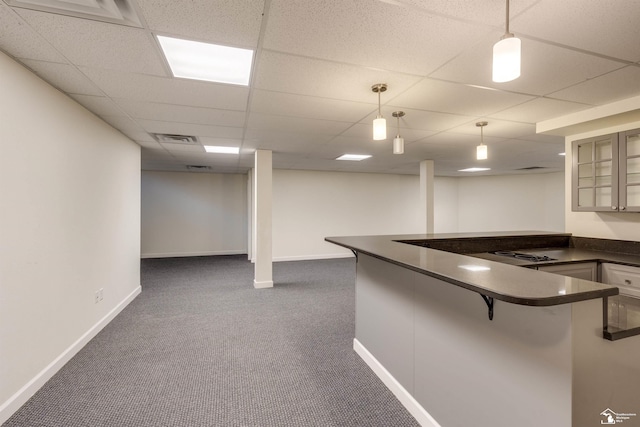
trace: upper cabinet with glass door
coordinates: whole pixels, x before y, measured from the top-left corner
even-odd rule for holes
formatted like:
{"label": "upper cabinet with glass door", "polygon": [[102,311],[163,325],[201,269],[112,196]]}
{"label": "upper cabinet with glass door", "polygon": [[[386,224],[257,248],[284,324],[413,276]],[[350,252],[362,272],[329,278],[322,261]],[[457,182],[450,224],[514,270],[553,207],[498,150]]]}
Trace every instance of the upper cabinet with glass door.
{"label": "upper cabinet with glass door", "polygon": [[619,195],[619,210],[623,211],[640,212],[640,128],[635,130],[627,131],[619,134],[619,141],[620,177],[619,184],[620,188]]}
{"label": "upper cabinet with glass door", "polygon": [[572,210],[577,211],[608,211],[617,210],[618,204],[618,134],[611,134],[575,141],[573,143],[572,152],[573,156],[572,177]]}
{"label": "upper cabinet with glass door", "polygon": [[640,129],[616,134],[612,134],[574,141],[572,148],[572,211],[594,211],[623,212],[627,211],[640,212]]}

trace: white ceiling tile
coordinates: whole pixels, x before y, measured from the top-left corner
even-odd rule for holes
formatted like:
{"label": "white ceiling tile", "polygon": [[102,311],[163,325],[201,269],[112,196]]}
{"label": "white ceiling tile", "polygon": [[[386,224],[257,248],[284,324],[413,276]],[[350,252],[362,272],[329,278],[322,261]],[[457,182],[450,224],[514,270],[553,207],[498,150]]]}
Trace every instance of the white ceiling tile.
{"label": "white ceiling tile", "polygon": [[268,25],[265,32],[264,47],[273,50],[329,60],[421,75],[426,75],[467,47],[470,41],[486,34],[486,29],[478,26],[427,13],[412,7],[403,7],[379,1],[294,2],[287,0],[273,0],[270,7]]}
{"label": "white ceiling tile", "polygon": [[77,94],[99,96],[104,94],[91,81],[73,66],[66,64],[33,60],[27,59],[21,61],[38,75],[52,85],[69,94]]}
{"label": "white ceiling tile", "polygon": [[147,132],[158,133],[163,133],[185,135],[200,137],[202,136],[224,138],[242,138],[243,129],[239,127],[210,126],[186,123],[158,121],[138,119],[137,123],[144,128]]}
{"label": "white ceiling tile", "polygon": [[557,117],[590,108],[592,106],[583,104],[547,98],[540,97],[516,106],[492,114],[489,118],[505,120],[535,123],[552,118]]}
{"label": "white ceiling tile", "polygon": [[172,154],[195,153],[202,154],[206,154],[204,147],[200,144],[184,144],[164,143],[160,143],[163,149]]}
{"label": "white ceiling tile", "polygon": [[640,67],[636,66],[628,66],[621,69],[599,77],[551,94],[550,97],[596,105],[600,105],[640,95]]}
{"label": "white ceiling tile", "polygon": [[246,110],[249,89],[245,87],[174,78],[162,77],[82,67],[81,71],[86,75],[108,96],[114,98],[125,98],[135,101],[141,101],[199,107],[226,109],[241,111]]}
{"label": "white ceiling tile", "polygon": [[187,123],[211,125],[223,125],[235,127],[242,127],[245,121],[246,113],[237,111],[207,108],[201,108],[178,105],[135,101],[128,99],[115,99],[114,101],[126,112],[131,116],[135,118],[166,121],[173,121]]}
{"label": "white ceiling tile", "polygon": [[333,137],[332,135],[325,135],[318,133],[301,133],[289,132],[278,130],[277,131],[248,129],[242,146],[243,150],[250,149],[264,149],[283,152],[290,152],[295,151],[305,153],[310,153],[319,146],[323,145],[330,141]]}
{"label": "white ceiling tile", "polygon": [[107,23],[24,9],[18,11],[25,21],[69,60],[76,65],[148,74],[161,75],[167,75],[157,48],[148,32],[142,29],[126,26]]}
{"label": "white ceiling tile", "polygon": [[558,90],[595,77],[622,67],[624,64],[579,52],[528,39],[521,39],[522,47],[521,76],[514,81],[502,83],[493,83],[492,78],[492,47],[500,38],[501,34],[495,33],[490,37],[484,39],[472,49],[468,50],[435,72],[430,75],[430,77],[494,88],[514,92],[536,95],[545,95]]}
{"label": "white ceiling tile", "polygon": [[[513,122],[501,120],[485,120],[484,117],[482,121],[487,121],[487,125],[483,128],[482,132],[485,138],[489,137],[502,138],[515,138],[530,135],[535,133],[535,124],[531,123]],[[480,127],[475,125],[478,123],[474,121],[452,129],[451,132],[465,134],[469,134],[476,135],[479,143],[481,132]]]}
{"label": "white ceiling tile", "polygon": [[263,50],[254,84],[255,88],[279,92],[369,103],[377,101],[377,94],[370,89],[374,84],[386,83],[388,88],[387,93],[401,93],[420,80],[420,77],[410,75],[316,59]]}
{"label": "white ceiling tile", "polygon": [[[334,99],[288,94],[276,92],[270,92],[262,90],[254,90],[251,105],[251,111],[258,113],[325,120],[351,122],[358,121],[375,109],[377,109],[377,105],[373,104],[346,101]],[[373,101],[377,103],[377,95]]]}
{"label": "white ceiling tile", "polygon": [[430,79],[426,79],[412,88],[412,90],[390,100],[389,104],[415,109],[425,110],[471,116],[480,116],[487,115],[524,102],[533,99],[533,97],[496,90],[486,89]]}
{"label": "white ceiling tile", "polygon": [[21,17],[11,8],[4,3],[0,1],[0,49],[17,58],[24,59],[26,58],[52,62],[67,63],[66,59],[35,31],[23,21]]}
{"label": "white ceiling tile", "polygon": [[515,33],[521,32],[539,38],[612,57],[635,62],[640,60],[640,27],[637,22],[640,15],[640,2],[633,0],[604,1],[600,0],[542,0],[533,7],[511,20],[511,31]]}
{"label": "white ceiling tile", "polygon": [[[399,2],[421,8],[427,11],[445,15],[458,19],[473,21],[479,24],[495,26],[504,26],[505,22],[505,10],[506,6],[505,2],[497,1],[471,2],[467,0],[399,0]],[[510,16],[516,16],[540,0],[510,0]]]}
{"label": "white ceiling tile", "polygon": [[142,11],[149,28],[157,32],[194,39],[243,47],[253,48],[257,47],[264,6],[264,0],[196,0],[187,2],[164,0],[136,0]]}
{"label": "white ceiling tile", "polygon": [[79,103],[91,111],[101,116],[121,116],[126,117],[126,114],[110,99],[103,96],[81,95],[75,94],[70,96]]}
{"label": "white ceiling tile", "polygon": [[113,127],[117,129],[126,135],[129,132],[139,132],[143,131],[140,125],[129,118],[121,115],[113,116],[103,115],[99,117]]}
{"label": "white ceiling tile", "polygon": [[[352,126],[341,135],[349,137],[365,138],[368,143],[373,143],[373,135],[372,120],[368,123],[359,123]],[[399,133],[408,142],[418,140],[432,135],[436,132],[434,131],[406,128],[401,121]],[[387,133],[387,137],[386,141],[391,142],[398,133],[397,121],[398,120],[390,115],[386,116]]]}
{"label": "white ceiling tile", "polygon": [[352,125],[352,123],[327,120],[309,118],[293,117],[278,116],[266,114],[252,113],[249,118],[248,125],[248,129],[260,131],[263,130],[272,131],[283,130],[294,133],[304,133],[312,135],[318,134],[321,135],[336,135],[342,133]]}

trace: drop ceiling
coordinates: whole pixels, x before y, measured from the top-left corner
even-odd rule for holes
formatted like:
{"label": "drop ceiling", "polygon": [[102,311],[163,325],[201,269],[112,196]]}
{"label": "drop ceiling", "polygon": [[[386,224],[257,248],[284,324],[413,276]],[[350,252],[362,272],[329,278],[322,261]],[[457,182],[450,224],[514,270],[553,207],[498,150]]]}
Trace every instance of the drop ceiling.
{"label": "drop ceiling", "polygon": [[[419,174],[419,161],[433,158],[438,176],[460,176],[458,169],[481,166],[493,169],[482,174],[534,173],[560,171],[564,168],[562,137],[536,134],[534,123],[640,95],[640,3],[636,0],[512,0],[510,30],[522,40],[522,77],[509,83],[491,82],[491,47],[504,34],[505,2],[501,0],[467,1],[459,0],[193,0],[129,0],[134,17],[123,23],[24,8],[15,0],[0,1],[0,49],[142,146],[142,169],[149,170],[243,173],[252,167],[255,149],[272,150],[274,168],[410,174]],[[156,39],[161,35],[255,50],[254,66],[249,87],[173,78]],[[385,82],[389,89],[381,95],[383,116],[387,119],[388,140],[373,142],[371,124],[377,113],[377,97],[370,86]],[[404,155],[392,155],[392,141],[397,131],[394,110],[407,113],[400,121],[400,133],[406,141]],[[477,121],[487,121],[483,139],[489,148],[489,160],[475,161],[475,147],[481,141]],[[204,145],[240,146],[240,155],[205,153]],[[154,138],[154,134],[195,136],[196,144],[182,144]],[[107,0],[56,0],[89,8],[106,4]],[[359,163],[334,160],[343,153],[372,155]]]}

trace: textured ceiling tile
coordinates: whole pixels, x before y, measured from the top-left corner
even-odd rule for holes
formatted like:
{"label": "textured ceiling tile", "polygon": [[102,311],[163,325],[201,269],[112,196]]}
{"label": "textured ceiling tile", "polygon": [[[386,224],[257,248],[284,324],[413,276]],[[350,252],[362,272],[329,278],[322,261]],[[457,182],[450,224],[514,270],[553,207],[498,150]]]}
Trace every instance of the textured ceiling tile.
{"label": "textured ceiling tile", "polygon": [[387,93],[401,93],[419,81],[420,77],[357,66],[268,51],[263,51],[255,79],[254,87],[272,91],[344,100],[363,102],[377,102],[377,95],[370,89],[375,83],[386,83],[388,87]]}
{"label": "textured ceiling tile", "polygon": [[159,51],[149,33],[142,29],[59,15],[24,9],[18,11],[25,21],[74,64],[82,66],[157,75],[167,75]]}
{"label": "textured ceiling tile", "polygon": [[146,75],[88,68],[82,67],[81,71],[86,75],[102,90],[111,98],[125,98],[137,101],[142,101],[198,107],[225,109],[244,111],[246,107],[249,89],[241,86],[219,84],[185,79],[168,78]]}
{"label": "textured ceiling tile", "polygon": [[550,97],[595,105],[600,105],[640,95],[640,67],[634,66],[628,66],[621,69],[563,90],[551,94]]}
{"label": "textured ceiling tile", "polygon": [[190,2],[170,0],[137,0],[149,28],[159,33],[212,42],[232,45],[238,47],[253,48],[257,47],[264,6],[264,0],[194,0]]}
{"label": "textured ceiling tile", "polygon": [[111,99],[101,96],[82,95],[74,94],[76,95],[71,95],[71,97],[91,111],[101,116],[119,116],[126,117],[126,115]]}
{"label": "textured ceiling tile", "polygon": [[67,60],[58,52],[52,46],[27,24],[23,20],[13,9],[1,2],[0,3],[0,49],[19,59],[26,58],[52,62],[67,63]]}
{"label": "textured ceiling tile", "polygon": [[466,48],[470,41],[487,34],[488,29],[435,15],[429,15],[419,10],[377,1],[296,2],[285,0],[274,0],[271,5],[264,43],[264,47],[268,49],[335,61],[409,73],[419,75],[426,75]]}
{"label": "textured ceiling tile", "polygon": [[430,79],[426,79],[413,87],[412,91],[401,95],[390,101],[391,104],[404,106],[415,109],[434,111],[471,116],[480,116],[487,115],[524,102],[532,99],[534,97],[495,90],[486,89]]}
{"label": "textured ceiling tile", "polygon": [[72,65],[51,62],[47,62],[25,59],[21,61],[39,76],[55,87],[68,94],[76,94],[100,96],[103,94],[92,82]]}
{"label": "textured ceiling tile", "polygon": [[126,112],[134,118],[165,121],[172,121],[197,124],[242,127],[244,124],[246,114],[243,112],[217,109],[192,107],[179,105],[136,101],[125,99],[115,99],[114,101]]}
{"label": "textured ceiling tile", "polygon": [[186,135],[194,136],[198,137],[202,136],[224,138],[242,138],[242,128],[233,127],[211,126],[174,122],[170,122],[146,120],[137,120],[137,123],[143,127],[147,132]]}
{"label": "textured ceiling tile", "polygon": [[604,1],[600,0],[542,0],[533,7],[512,20],[511,30],[515,33],[522,32],[546,40],[613,57],[635,62],[640,60],[640,26],[638,22],[640,15],[640,2],[635,0]]}
{"label": "textured ceiling tile", "polygon": [[[482,25],[501,26],[505,26],[505,19],[506,5],[504,1],[479,1],[457,0],[401,0],[401,2],[435,13],[444,15],[458,19],[472,21]],[[540,0],[512,0],[510,3],[510,16],[516,16]]]}
{"label": "textured ceiling tile", "polygon": [[[286,116],[350,122],[358,121],[365,116],[377,108],[376,104],[371,104],[316,97],[289,94],[259,90],[254,90],[251,105],[252,112]],[[377,96],[372,92],[373,98],[371,101],[377,103]]]}
{"label": "textured ceiling tile", "polygon": [[583,104],[553,99],[547,98],[538,98],[493,114],[489,117],[504,120],[534,123],[568,114],[590,108],[592,106]]}
{"label": "textured ceiling tile", "polygon": [[344,131],[353,124],[345,122],[320,119],[293,117],[288,117],[257,113],[251,113],[249,118],[248,125],[249,129],[259,130],[276,131],[281,129],[290,132],[299,133],[329,135],[335,135]]}
{"label": "textured ceiling tile", "polygon": [[558,90],[595,77],[622,67],[624,64],[547,44],[522,38],[522,49],[521,76],[514,81],[503,83],[492,83],[492,45],[501,37],[497,34],[492,37],[485,39],[472,49],[468,50],[445,66],[433,73],[430,77],[494,88],[521,93],[536,95],[545,95]]}

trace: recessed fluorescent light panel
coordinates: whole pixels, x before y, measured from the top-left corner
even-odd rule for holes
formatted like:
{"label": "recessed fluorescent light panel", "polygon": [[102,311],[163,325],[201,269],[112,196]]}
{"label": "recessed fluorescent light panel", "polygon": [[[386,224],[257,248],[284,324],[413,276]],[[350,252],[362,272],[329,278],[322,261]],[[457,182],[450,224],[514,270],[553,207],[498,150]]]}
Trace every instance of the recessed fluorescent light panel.
{"label": "recessed fluorescent light panel", "polygon": [[248,86],[249,82],[253,55],[253,50],[230,47],[161,36],[157,37],[172,72],[175,77],[231,84]]}
{"label": "recessed fluorescent light panel", "polygon": [[472,167],[473,168],[469,168],[458,170],[460,172],[478,172],[491,170],[490,168],[486,168]]}
{"label": "recessed fluorescent light panel", "polygon": [[338,160],[359,161],[366,159],[371,157],[371,155],[367,155],[349,154],[345,154],[335,159]]}
{"label": "recessed fluorescent light panel", "polygon": [[239,154],[239,147],[214,146],[205,145],[204,147],[206,152],[208,153],[229,154]]}

